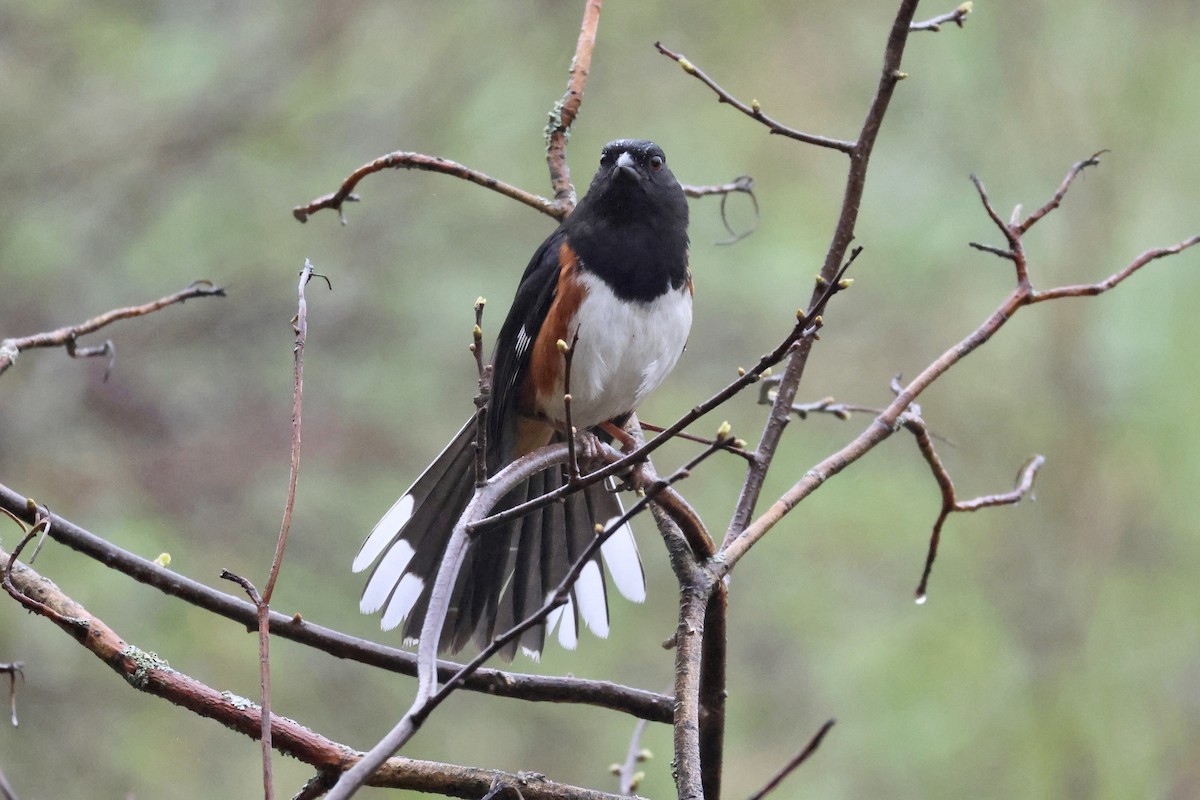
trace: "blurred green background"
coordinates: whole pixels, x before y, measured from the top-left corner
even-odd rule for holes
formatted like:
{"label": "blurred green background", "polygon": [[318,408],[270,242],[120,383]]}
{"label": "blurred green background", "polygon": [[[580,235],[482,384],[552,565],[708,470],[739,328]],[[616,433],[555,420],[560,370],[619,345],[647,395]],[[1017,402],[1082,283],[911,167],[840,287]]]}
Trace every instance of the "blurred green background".
{"label": "blurred green background", "polygon": [[[294,529],[275,608],[362,636],[397,642],[355,609],[362,580],[347,569],[363,535],[470,413],[474,368],[466,351],[474,297],[485,295],[493,331],[529,256],[554,223],[507,199],[442,175],[391,172],[366,179],[345,228],[329,211],[300,226],[289,209],[334,188],[356,166],[395,148],[444,155],[536,192],[548,192],[541,129],[563,89],[583,7],[580,2],[44,2],[0,5],[0,337],[33,334],[209,278],[229,287],[229,299],[198,301],[108,329],[120,353],[114,371],[52,351],[26,353],[0,381],[0,480],[118,544],[216,586],[221,567],[261,580],[272,553],[287,482],[296,272],[309,256],[335,287],[310,287],[303,466]],[[799,798],[1200,797],[1200,475],[1197,355],[1200,251],[1156,263],[1109,296],[1032,307],[920,399],[963,497],[1005,490],[1029,454],[1047,456],[1035,502],[950,519],[926,606],[911,602],[940,497],[911,440],[897,436],[797,508],[736,571],[732,588],[727,797],[756,790],[831,715],[840,721],[818,754],[776,796]],[[880,406],[893,373],[912,375],[983,320],[1014,282],[1008,263],[967,248],[970,239],[1000,244],[966,178],[979,173],[1002,213],[1044,202],[1072,163],[1104,147],[1113,151],[1027,239],[1038,287],[1102,279],[1140,252],[1199,232],[1200,18],[1187,0],[980,0],[965,29],[913,36],[863,199],[854,290],[837,298],[800,394]],[[569,151],[581,191],[606,140],[629,135],[656,139],[682,181],[701,184],[754,175],[763,214],[756,234],[726,248],[715,199],[692,203],[696,324],[686,356],[641,416],[665,424],[776,344],[807,297],[839,207],[846,158],[766,134],[652,49],[659,38],[768,113],[809,131],[853,139],[872,92],[895,2],[619,2],[605,7],[589,86]],[[0,765],[23,799],[254,797],[260,792],[257,744],[131,689],[59,631],[8,602],[0,604],[0,659],[26,662],[18,728],[0,727]],[[438,712],[405,753],[616,789],[607,766],[623,757],[633,721],[596,709],[522,704],[462,692]],[[128,639],[218,689],[257,696],[255,638],[52,544],[35,566]],[[371,746],[410,702],[414,682],[281,642],[272,651],[276,710],[356,748]],[[644,608],[615,601],[613,635],[517,668],[602,677],[660,690],[671,681],[672,578],[649,521],[639,531],[652,591]],[[793,422],[763,498],[769,500],[870,421]],[[731,458],[710,464],[682,487],[716,531],[726,525],[743,471]],[[672,797],[669,730],[654,726],[644,796]],[[707,433],[728,417],[739,436],[757,438],[765,411],[747,394],[696,426]],[[285,797],[312,773],[280,757],[276,782]],[[656,459],[665,472],[693,451],[679,446]],[[951,10],[950,2],[921,4],[919,19]],[[749,221],[747,203],[732,200],[733,224]]]}

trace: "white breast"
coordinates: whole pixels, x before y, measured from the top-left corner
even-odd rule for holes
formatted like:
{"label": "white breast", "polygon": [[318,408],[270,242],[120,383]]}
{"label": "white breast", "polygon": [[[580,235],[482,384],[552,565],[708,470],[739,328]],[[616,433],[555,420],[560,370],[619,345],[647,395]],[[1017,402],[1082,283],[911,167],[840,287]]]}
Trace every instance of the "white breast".
{"label": "white breast", "polygon": [[[618,299],[601,278],[585,273],[580,277],[587,291],[576,317],[578,338],[571,371],[572,421],[580,429],[598,424],[635,409],[647,395],[661,383],[672,369],[684,349],[692,321],[692,295],[687,286],[672,290],[650,302],[631,302]],[[564,415],[560,389],[544,410],[548,417],[561,421]]]}

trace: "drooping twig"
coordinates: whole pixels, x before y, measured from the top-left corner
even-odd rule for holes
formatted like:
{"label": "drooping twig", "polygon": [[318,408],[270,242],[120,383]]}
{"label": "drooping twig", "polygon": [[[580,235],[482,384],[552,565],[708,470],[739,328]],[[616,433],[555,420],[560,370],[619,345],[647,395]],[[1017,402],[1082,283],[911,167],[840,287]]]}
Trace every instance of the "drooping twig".
{"label": "drooping twig", "polygon": [[[718,245],[727,245],[735,243],[752,234],[758,227],[760,220],[760,209],[754,190],[754,182],[752,176],[742,175],[728,183],[702,186],[681,185],[687,197],[700,198],[715,195],[721,196],[720,214],[723,225],[729,233],[731,238],[717,242]],[[750,199],[754,215],[752,223],[745,231],[737,232],[730,224],[727,213],[727,202],[730,195],[736,193],[746,194]]]}
{"label": "drooping twig", "polygon": [[[577,703],[593,705],[658,722],[671,721],[671,699],[660,694],[608,682],[569,677],[539,676],[482,668],[465,680],[463,689],[534,702]],[[140,582],[251,629],[257,625],[257,610],[250,603],[202,584],[116,546],[60,516],[46,513],[53,539]],[[360,639],[294,616],[270,612],[271,632],[277,636],[350,660],[410,676],[417,674],[415,654]],[[0,508],[22,524],[33,524],[42,511],[27,498],[0,483]],[[439,679],[447,679],[463,668],[461,664],[439,660]]]}
{"label": "drooping twig", "polygon": [[910,30],[914,32],[922,31],[939,32],[942,25],[949,23],[954,24],[961,28],[963,27],[966,19],[973,9],[973,2],[964,2],[954,10],[924,21],[911,23]]}
{"label": "drooping twig", "polygon": [[835,724],[837,720],[831,719],[825,722],[804,748],[759,790],[750,796],[749,800],[762,800],[775,789],[796,769],[808,760],[820,745],[826,735]]}
{"label": "drooping twig", "polygon": [[[161,698],[205,718],[216,720],[231,729],[253,738],[260,736],[262,710],[257,704],[228,692],[221,692],[171,667],[164,659],[124,641],[113,629],[62,592],[60,588],[0,548],[0,560],[10,565],[9,575],[16,591],[24,596],[38,595],[41,609],[51,611],[50,618],[136,689]],[[394,757],[373,773],[370,785],[463,797],[483,796],[498,779],[519,787],[527,800],[620,800],[618,795],[557,783],[529,773],[514,774],[442,763]],[[270,717],[275,749],[323,772],[338,774],[362,756],[355,750],[326,738],[292,720],[276,715]]]}
{"label": "drooping twig", "polygon": [[[115,348],[111,340],[95,347],[78,347],[78,338],[96,331],[118,321],[147,315],[174,304],[181,304],[190,299],[202,297],[226,297],[224,287],[218,287],[206,280],[198,280],[179,291],[142,305],[112,310],[79,324],[22,337],[0,340],[0,375],[11,366],[21,352],[35,348],[64,347],[71,357],[78,358],[106,356],[115,357]],[[112,367],[111,359],[105,374],[106,380]]]}
{"label": "drooping twig", "polygon": [[16,684],[18,678],[24,679],[23,662],[10,662],[8,663],[0,663],[0,674],[6,674],[9,679],[9,690],[10,722],[13,727],[18,727],[19,724],[16,707]]}
{"label": "drooping twig", "polygon": [[942,498],[942,506],[933,526],[925,563],[915,596],[917,604],[923,604],[927,598],[928,583],[937,554],[942,529],[945,521],[952,512],[971,512],[984,508],[1002,505],[1014,505],[1032,492],[1034,480],[1038,471],[1045,461],[1042,455],[1034,455],[1021,469],[1014,490],[1006,493],[982,496],[968,501],[960,501],[957,497],[953,481],[936,451],[931,437],[917,407],[911,406],[901,419],[905,428],[914,435],[919,449],[930,468],[939,487]]}
{"label": "drooping twig", "polygon": [[566,210],[552,200],[531,193],[448,159],[414,152],[396,151],[380,157],[361,166],[348,176],[337,191],[317,198],[304,205],[295,207],[292,212],[296,219],[303,223],[313,214],[323,209],[333,209],[339,211],[344,225],[346,221],[343,207],[346,202],[357,202],[360,198],[353,192],[359,182],[369,175],[388,169],[414,169],[441,173],[462,179],[484,187],[520,202],[556,219],[562,219],[566,214]]}
{"label": "drooping twig", "polygon": [[576,197],[566,156],[566,149],[570,131],[579,111],[590,70],[602,5],[602,0],[587,0],[580,31],[570,69],[570,76],[566,92],[550,112],[545,132],[546,136],[547,162],[556,205],[561,209],[560,220],[574,209]]}
{"label": "drooping twig", "polygon": [[850,154],[854,148],[854,143],[806,133],[787,126],[764,114],[757,100],[752,100],[749,105],[739,100],[724,89],[683,55],[672,51],[659,42],[655,42],[655,47],[660,53],[677,62],[686,73],[695,77],[707,86],[717,95],[719,102],[728,104],[766,126],[771,133]]}

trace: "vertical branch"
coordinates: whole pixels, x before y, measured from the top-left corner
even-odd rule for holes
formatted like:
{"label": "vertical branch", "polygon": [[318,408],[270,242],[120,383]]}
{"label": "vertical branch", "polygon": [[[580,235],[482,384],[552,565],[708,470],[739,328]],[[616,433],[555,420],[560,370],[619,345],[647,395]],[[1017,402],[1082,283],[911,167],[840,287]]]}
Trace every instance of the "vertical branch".
{"label": "vertical branch", "polygon": [[300,460],[302,403],[303,395],[303,352],[307,336],[307,308],[305,287],[315,274],[311,261],[306,259],[298,282],[298,311],[292,322],[295,338],[294,349],[294,377],[292,419],[292,436],[288,490],[280,530],[265,589],[261,594],[250,581],[227,570],[222,572],[221,577],[239,584],[256,607],[258,628],[261,706],[262,710],[260,732],[265,800],[273,800],[271,702],[270,661],[270,600],[279,575],[290,529],[295,502]]}
{"label": "vertical branch", "polygon": [[[870,157],[896,84],[906,76],[899,69],[918,0],[902,0],[887,42],[879,83],[853,150],[849,153],[850,163],[841,211],[810,305],[815,304],[838,272],[853,239]],[[790,410],[813,344],[812,337],[800,340],[784,371],[773,407],[756,453],[756,461],[749,469],[726,535],[725,545],[739,537],[749,522],[761,492],[767,471],[784,429],[790,418]]]}
{"label": "vertical branch", "polygon": [[482,319],[486,300],[481,296],[475,301],[475,324],[473,330],[473,339],[469,349],[473,353],[478,373],[478,393],[475,399],[477,410],[475,421],[476,427],[476,436],[474,444],[475,458],[475,488],[480,488],[486,483],[487,477],[486,449],[487,445],[487,418],[490,404],[491,384],[491,364],[485,364],[483,353],[483,342]]}
{"label": "vertical branch", "polygon": [[569,213],[574,208],[576,196],[566,158],[566,147],[572,125],[578,114],[589,73],[603,0],[587,0],[580,33],[571,67],[567,91],[551,112],[546,129],[547,149],[547,160],[555,201]]}
{"label": "vertical branch", "polygon": [[700,715],[699,743],[701,763],[701,774],[705,800],[720,800],[723,760],[723,747],[726,697],[727,605],[727,590],[724,581],[717,581],[709,598],[705,616],[706,621],[702,637],[699,695]]}

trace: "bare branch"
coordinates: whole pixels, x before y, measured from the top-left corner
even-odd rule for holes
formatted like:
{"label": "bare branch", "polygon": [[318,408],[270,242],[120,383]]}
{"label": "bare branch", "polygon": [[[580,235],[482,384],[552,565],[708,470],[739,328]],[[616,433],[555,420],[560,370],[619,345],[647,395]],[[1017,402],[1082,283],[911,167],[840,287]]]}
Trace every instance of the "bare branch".
{"label": "bare branch", "polygon": [[[831,477],[844,469],[893,433],[901,423],[902,416],[923,390],[960,360],[985,343],[1025,305],[1061,297],[1099,294],[1116,285],[1152,260],[1175,254],[1200,243],[1200,234],[1174,245],[1148,251],[1101,283],[1078,287],[1072,286],[1039,293],[1032,288],[1027,271],[1020,226],[1005,224],[991,205],[981,181],[972,176],[986,211],[1005,234],[1012,248],[1012,256],[1017,268],[1018,284],[991,315],[976,329],[930,364],[911,382],[900,390],[891,404],[853,441],[812,468],[768,509],[746,527],[742,535],[732,540],[727,536],[714,569],[719,576],[726,575],[747,550],[797,504]],[[1087,164],[1081,162],[1068,175],[1069,179]],[[780,387],[789,386],[786,371]],[[777,396],[775,410],[779,409],[780,401]]]}
{"label": "bare branch", "polygon": [[717,95],[719,102],[728,104],[767,127],[770,132],[810,144],[836,150],[848,154],[854,153],[855,143],[806,133],[786,126],[763,113],[757,100],[752,100],[750,105],[743,103],[724,89],[683,55],[672,51],[656,41],[655,47],[663,55],[677,62],[686,73],[695,77],[707,86]]}
{"label": "bare branch", "polygon": [[1174,245],[1151,249],[1141,254],[1125,267],[1104,280],[1094,284],[1069,285],[1032,293],[1029,299],[1030,304],[1067,297],[1082,297],[1099,295],[1115,287],[1150,262],[1164,257],[1177,254],[1200,243],[1200,233]]}
{"label": "bare branch", "polygon": [[[466,680],[462,688],[494,695],[537,702],[576,703],[599,706],[657,722],[672,721],[672,700],[664,695],[604,681],[530,675],[483,668]],[[118,547],[55,514],[47,513],[51,538],[138,581],[231,620],[250,630],[257,625],[257,612],[252,604],[204,585]],[[270,612],[272,634],[344,658],[410,676],[417,675],[415,654],[350,636],[295,616]],[[37,504],[0,483],[0,507],[22,524],[34,524],[40,515]],[[461,664],[439,660],[438,676],[446,680],[463,668]]]}
{"label": "bare branch", "polygon": [[752,795],[748,800],[761,800],[776,788],[796,769],[804,763],[818,748],[826,735],[837,721],[833,719],[826,721],[803,749],[791,760],[761,789]]}
{"label": "bare branch", "polygon": [[342,215],[342,224],[346,222],[343,206],[346,202],[357,202],[360,198],[353,192],[359,182],[369,175],[388,169],[412,169],[435,172],[452,176],[484,187],[520,202],[556,219],[562,219],[568,211],[554,201],[531,193],[448,159],[414,152],[396,151],[380,157],[359,167],[344,180],[340,188],[333,193],[316,198],[305,205],[295,207],[292,212],[296,219],[303,223],[313,214],[322,209],[335,209]]}
{"label": "bare branch", "polygon": [[[753,178],[747,175],[743,175],[726,184],[700,186],[690,185],[681,185],[687,197],[700,198],[715,195],[721,196],[720,214],[723,225],[730,234],[730,238],[716,242],[719,246],[733,244],[750,235],[757,229],[760,221],[760,209],[754,190]],[[753,222],[746,230],[739,232],[734,230],[729,221],[727,213],[727,202],[730,195],[735,193],[743,193],[749,196],[754,214]]]}
{"label": "bare branch", "polygon": [[1058,208],[1075,178],[1087,167],[1099,165],[1101,155],[1110,152],[1107,150],[1100,150],[1089,157],[1074,164],[1051,199],[1017,226],[1019,234],[1023,234],[1050,212]]}
{"label": "bare branch", "polygon": [[[71,357],[114,356],[115,352],[111,340],[97,347],[78,348],[77,338],[89,334],[120,320],[144,316],[175,304],[181,304],[190,299],[202,297],[226,297],[226,290],[206,280],[198,280],[179,291],[142,305],[112,310],[82,323],[24,337],[0,340],[0,375],[11,366],[21,352],[35,348],[64,347]],[[104,378],[106,379],[112,366],[111,362]]]}
{"label": "bare branch", "polygon": [[940,32],[942,25],[949,23],[956,24],[959,28],[963,27],[966,19],[973,9],[973,2],[964,2],[954,10],[922,22],[915,22],[910,24],[910,31],[916,32],[921,31]]}
{"label": "bare branch", "polygon": [[[255,703],[227,692],[220,692],[171,667],[164,659],[125,642],[116,632],[61,591],[57,586],[24,564],[16,562],[14,557],[0,548],[0,559],[9,564],[8,572],[16,590],[24,596],[36,595],[63,629],[138,690],[154,695],[252,738],[260,735],[262,710]],[[508,773],[397,757],[388,760],[371,778],[370,785],[460,796],[483,796],[497,779],[519,787],[526,800],[617,800],[619,796],[550,781],[541,776]],[[340,772],[362,757],[351,748],[328,739],[284,717],[271,716],[274,748],[324,772]],[[80,622],[63,625],[62,620]]]}
{"label": "bare branch", "polygon": [[613,764],[612,771],[618,778],[619,791],[621,795],[631,796],[635,794],[644,776],[644,772],[638,769],[639,765],[653,757],[649,750],[642,747],[641,740],[648,723],[644,720],[639,720],[635,725],[632,733],[625,760],[620,764]]}
{"label": "bare branch", "polygon": [[916,602],[921,605],[926,601],[929,579],[938,550],[942,528],[949,515],[955,512],[971,512],[988,507],[1016,504],[1031,492],[1035,475],[1046,460],[1039,454],[1031,458],[1019,473],[1016,488],[1008,493],[982,496],[968,501],[958,500],[952,479],[937,453],[925,423],[916,407],[912,406],[902,418],[902,423],[906,429],[913,433],[919,448],[934,476],[942,495],[942,506],[933,527],[922,576],[915,594]]}
{"label": "bare branch", "polygon": [[587,0],[580,32],[571,66],[567,91],[550,113],[546,129],[547,161],[556,204],[562,211],[558,218],[564,217],[573,210],[576,200],[575,191],[570,179],[570,172],[566,157],[566,149],[571,127],[578,113],[589,74],[603,0]]}

